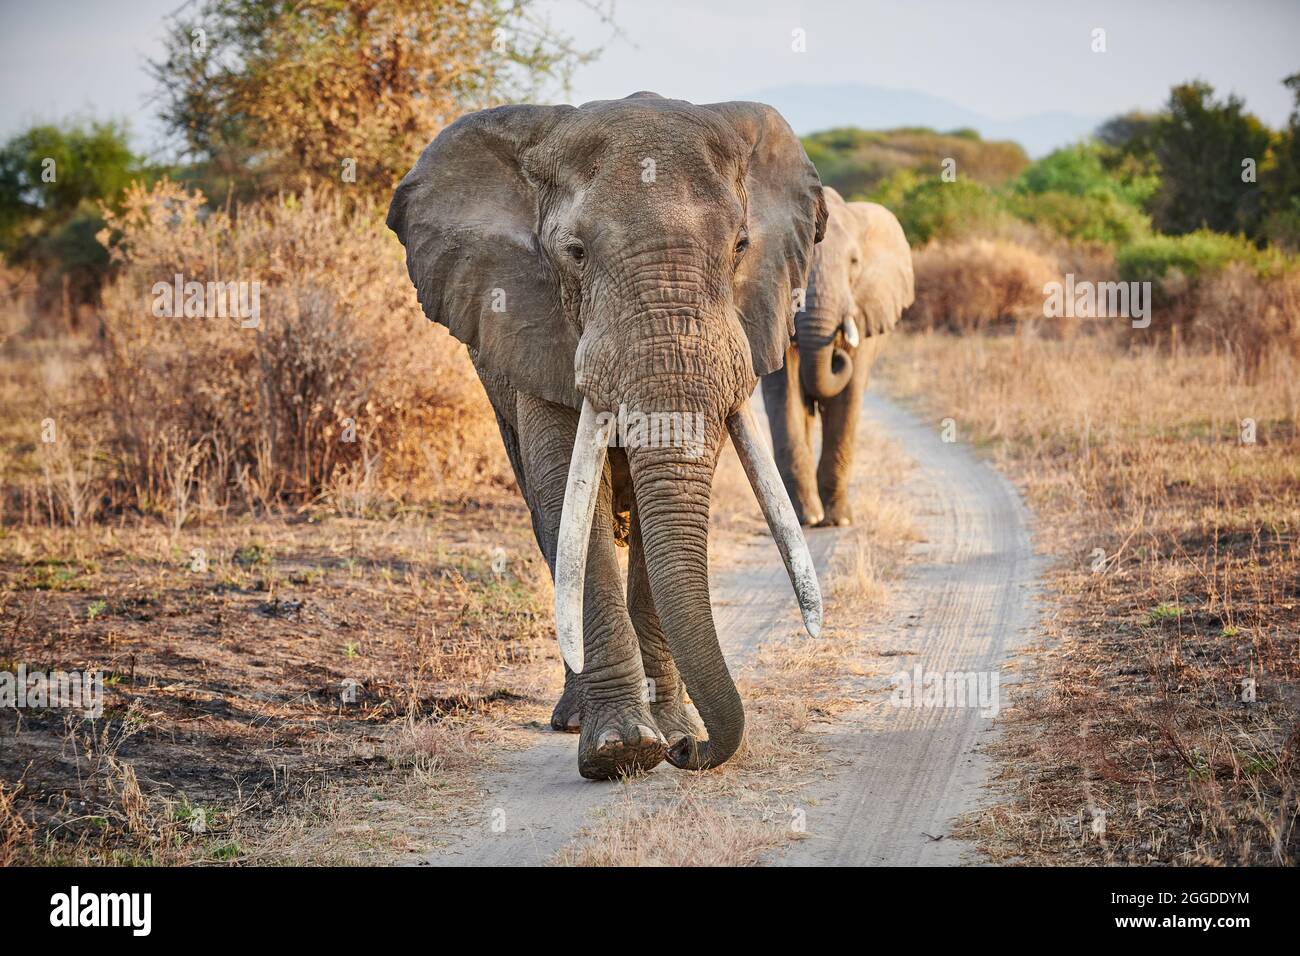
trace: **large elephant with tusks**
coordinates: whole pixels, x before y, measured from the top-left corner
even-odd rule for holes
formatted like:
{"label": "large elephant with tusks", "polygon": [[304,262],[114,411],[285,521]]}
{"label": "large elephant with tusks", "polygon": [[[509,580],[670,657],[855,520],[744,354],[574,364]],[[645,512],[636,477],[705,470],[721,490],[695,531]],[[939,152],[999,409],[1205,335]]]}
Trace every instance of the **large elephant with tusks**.
{"label": "large elephant with tusks", "polygon": [[[667,760],[679,768],[714,768],[736,753],[745,730],[743,706],[720,649],[709,602],[708,544],[711,489],[720,450],[729,435],[745,468],[793,582],[807,629],[816,634],[823,616],[818,584],[793,506],[746,403],[760,376],[780,369],[793,334],[794,292],[802,288],[827,216],[820,180],[797,139],[775,110],[752,102],[697,105],[641,92],[625,99],[572,106],[507,106],[467,115],[440,133],[396,189],[387,221],[406,247],[408,270],[426,314],[466,344],[497,418],[502,438],[555,583],[557,632],[566,666],[565,688],[551,719],[557,729],[579,731],[579,773],[605,779]],[[677,416],[699,424],[689,442],[617,434],[618,414]],[[622,541],[631,548],[625,581],[614,548]]]}

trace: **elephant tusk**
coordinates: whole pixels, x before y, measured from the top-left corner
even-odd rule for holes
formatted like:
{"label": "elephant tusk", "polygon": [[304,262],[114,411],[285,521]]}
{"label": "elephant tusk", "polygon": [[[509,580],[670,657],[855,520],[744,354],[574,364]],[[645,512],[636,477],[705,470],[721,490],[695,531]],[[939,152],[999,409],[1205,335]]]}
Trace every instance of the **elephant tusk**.
{"label": "elephant tusk", "polygon": [[728,418],[727,424],[736,450],[780,552],[792,582],[807,632],[814,638],[820,633],[823,621],[822,599],[815,568],[798,520],[771,453],[761,437],[749,405],[745,404]]}
{"label": "elephant tusk", "polygon": [[842,326],[846,342],[851,348],[856,348],[860,342],[860,335],[856,324],[851,315],[845,318]]}
{"label": "elephant tusk", "polygon": [[608,415],[603,423],[591,403],[584,398],[574,444],[563,503],[555,563],[556,630],[562,656],[572,671],[579,674],[584,668],[583,609],[585,574],[592,522],[606,456],[609,437],[614,421]]}

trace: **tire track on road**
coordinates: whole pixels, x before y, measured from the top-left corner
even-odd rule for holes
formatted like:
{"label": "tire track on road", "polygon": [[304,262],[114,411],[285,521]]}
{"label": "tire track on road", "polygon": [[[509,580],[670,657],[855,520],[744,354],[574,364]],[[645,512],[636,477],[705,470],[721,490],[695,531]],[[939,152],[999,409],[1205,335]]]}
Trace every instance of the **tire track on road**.
{"label": "tire track on road", "polygon": [[[909,481],[917,521],[925,538],[891,600],[892,611],[878,641],[898,671],[999,674],[1001,702],[1010,676],[1003,668],[1037,624],[1035,594],[1039,560],[1032,553],[1027,509],[1010,483],[963,444],[942,442],[937,428],[876,393],[868,393],[864,409],[867,418],[903,448],[916,464]],[[976,707],[913,708],[890,705],[892,686],[887,677],[876,681],[867,706],[817,733],[838,767],[826,782],[811,786],[805,796],[807,838],[773,855],[769,862],[788,865],[952,865],[962,862],[962,846],[947,835],[958,815],[978,808],[991,772],[990,761],[976,749],[992,730],[993,718]]]}

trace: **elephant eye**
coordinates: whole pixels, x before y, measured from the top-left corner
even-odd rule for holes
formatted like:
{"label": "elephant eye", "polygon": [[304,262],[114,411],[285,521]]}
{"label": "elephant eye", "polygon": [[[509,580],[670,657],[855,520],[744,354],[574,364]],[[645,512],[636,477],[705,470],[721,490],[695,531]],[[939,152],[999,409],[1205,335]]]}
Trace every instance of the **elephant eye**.
{"label": "elephant eye", "polygon": [[748,248],[750,243],[748,235],[743,232],[738,239],[735,246],[735,255],[738,257],[742,256]]}
{"label": "elephant eye", "polygon": [[574,241],[568,245],[566,251],[576,264],[581,265],[585,259],[585,249],[580,242]]}

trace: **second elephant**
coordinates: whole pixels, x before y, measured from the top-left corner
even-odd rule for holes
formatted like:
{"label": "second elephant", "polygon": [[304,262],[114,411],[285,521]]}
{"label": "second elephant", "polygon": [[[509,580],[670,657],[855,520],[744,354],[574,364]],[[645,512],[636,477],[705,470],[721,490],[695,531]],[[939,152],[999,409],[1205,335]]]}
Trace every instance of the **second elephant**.
{"label": "second elephant", "polygon": [[[912,262],[908,242],[896,217],[882,206],[866,202],[846,202],[833,188],[824,188],[829,218],[823,241],[816,247],[803,308],[795,317],[796,335],[788,350],[784,367],[763,377],[762,390],[779,471],[802,524],[844,526],[853,522],[848,490],[855,431],[870,368],[888,335],[914,297]],[[821,459],[814,464],[813,430],[818,413],[822,426]]]}

